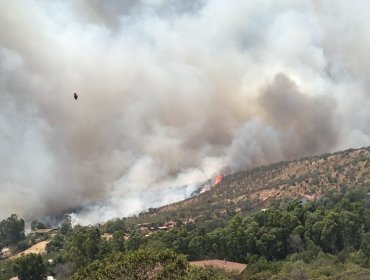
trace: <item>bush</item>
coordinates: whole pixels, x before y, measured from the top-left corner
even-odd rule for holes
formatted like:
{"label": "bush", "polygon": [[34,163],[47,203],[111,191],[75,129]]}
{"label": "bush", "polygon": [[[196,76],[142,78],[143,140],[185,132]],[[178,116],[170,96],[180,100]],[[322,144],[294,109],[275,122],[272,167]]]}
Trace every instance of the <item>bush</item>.
{"label": "bush", "polygon": [[27,249],[28,247],[29,249],[29,244],[24,240],[22,240],[18,242],[16,246],[18,251],[23,251]]}

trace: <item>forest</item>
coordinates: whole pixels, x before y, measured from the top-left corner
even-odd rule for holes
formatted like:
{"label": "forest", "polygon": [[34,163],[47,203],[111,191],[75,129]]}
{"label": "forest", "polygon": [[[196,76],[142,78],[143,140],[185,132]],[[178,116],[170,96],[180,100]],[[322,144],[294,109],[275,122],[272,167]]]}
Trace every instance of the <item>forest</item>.
{"label": "forest", "polygon": [[[203,270],[190,267],[188,261],[206,259],[222,259],[248,264],[247,274],[249,279],[358,279],[362,275],[370,274],[370,186],[364,185],[340,193],[332,191],[314,202],[304,202],[297,200],[276,202],[272,207],[246,215],[235,215],[222,226],[209,230],[204,227],[204,223],[186,224],[179,222],[174,228],[167,231],[157,231],[147,237],[137,229],[125,225],[125,219],[116,219],[107,224],[113,234],[109,240],[101,236],[107,230],[94,226],[76,226],[72,228],[70,217],[66,216],[59,231],[47,245],[47,254],[39,260],[44,274],[57,275],[59,279],[105,279],[103,275],[114,275],[119,279],[118,273],[129,275],[129,271],[145,267],[148,271],[142,271],[144,280],[151,274],[155,279],[165,279],[170,276],[174,279],[220,279],[235,279],[236,275],[213,269]],[[20,272],[22,268],[21,258],[14,261],[5,260],[0,262],[3,270],[2,275],[7,275]],[[8,219],[1,222],[2,242],[9,242],[4,233]],[[18,228],[23,222],[14,222],[15,215],[10,218]],[[14,236],[22,236],[22,229],[19,234]],[[47,262],[52,257],[53,263]]]}

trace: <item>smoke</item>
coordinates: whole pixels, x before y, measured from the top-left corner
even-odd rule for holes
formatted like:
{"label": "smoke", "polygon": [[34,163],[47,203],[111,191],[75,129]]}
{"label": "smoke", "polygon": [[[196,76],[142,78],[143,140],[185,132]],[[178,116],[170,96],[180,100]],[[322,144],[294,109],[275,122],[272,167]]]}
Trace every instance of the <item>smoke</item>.
{"label": "smoke", "polygon": [[267,164],[279,160],[292,159],[300,155],[312,155],[319,152],[330,151],[338,145],[338,125],[335,120],[335,110],[336,104],[335,99],[327,95],[311,97],[298,91],[298,87],[283,74],[277,74],[274,79],[266,88],[262,90],[257,100],[259,106],[261,110],[260,117],[247,122],[241,130],[237,137],[233,139],[230,149],[230,156],[229,165],[233,171],[243,168],[248,168],[252,166]]}
{"label": "smoke", "polygon": [[[135,213],[140,210],[185,198],[195,189],[195,184],[223,172],[230,172],[283,160],[346,148],[370,145],[370,128],[368,60],[370,53],[370,23],[359,18],[369,18],[370,4],[366,1],[319,1],[297,0],[261,1],[181,0],[71,1],[3,1],[0,13],[0,157],[1,218],[14,212],[27,219],[54,215],[75,209],[83,209],[75,218],[83,224]],[[77,102],[73,98],[73,92],[80,94]]]}

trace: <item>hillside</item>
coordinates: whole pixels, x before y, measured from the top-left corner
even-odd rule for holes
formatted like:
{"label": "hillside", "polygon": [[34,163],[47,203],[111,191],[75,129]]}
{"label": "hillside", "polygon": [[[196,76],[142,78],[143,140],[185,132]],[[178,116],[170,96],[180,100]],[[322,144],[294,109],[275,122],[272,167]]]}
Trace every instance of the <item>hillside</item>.
{"label": "hillside", "polygon": [[286,162],[281,162],[248,170],[225,176],[221,182],[208,191],[183,201],[155,209],[150,209],[148,213],[144,213],[133,219],[142,222],[151,222],[166,219],[180,219],[184,221],[201,220],[207,220],[232,216],[236,213],[245,214],[258,209],[267,208],[274,202],[285,200],[298,199],[313,200],[331,191],[334,194],[357,185],[363,185],[370,182],[370,147],[358,149],[354,149]]}
{"label": "hillside", "polygon": [[[0,279],[8,279],[16,273],[11,269],[24,262],[35,261],[47,268],[47,272],[62,279],[106,279],[108,274],[113,279],[122,279],[122,275],[131,275],[129,279],[148,279],[137,275],[159,273],[170,273],[183,276],[179,278],[167,276],[161,279],[240,279],[236,275],[217,269],[210,270],[192,267],[192,261],[225,260],[247,266],[247,270],[243,272],[243,279],[261,280],[266,279],[365,279],[370,273],[370,181],[369,169],[370,147],[273,164],[226,176],[209,190],[187,200],[148,211],[135,217],[118,219],[94,226],[72,226],[70,216],[66,215],[58,232],[43,243],[46,251],[42,258],[30,254],[16,259],[10,258],[0,261]],[[18,222],[17,216],[13,216],[2,223],[13,221]]]}

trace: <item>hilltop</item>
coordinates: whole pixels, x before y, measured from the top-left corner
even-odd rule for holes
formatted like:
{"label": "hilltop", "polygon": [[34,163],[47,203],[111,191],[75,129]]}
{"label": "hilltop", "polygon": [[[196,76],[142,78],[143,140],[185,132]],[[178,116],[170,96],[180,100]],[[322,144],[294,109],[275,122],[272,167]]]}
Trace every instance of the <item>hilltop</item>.
{"label": "hilltop", "polygon": [[161,220],[174,220],[179,219],[185,222],[191,221],[214,220],[218,218],[224,219],[237,213],[246,214],[259,209],[269,208],[272,203],[277,203],[294,199],[314,200],[328,193],[334,194],[341,193],[357,185],[364,185],[370,182],[370,147],[358,149],[353,149],[311,157],[303,158],[291,161],[286,161],[239,172],[225,176],[222,181],[208,191],[180,202],[149,210],[149,211],[129,220],[143,222],[157,222]]}

